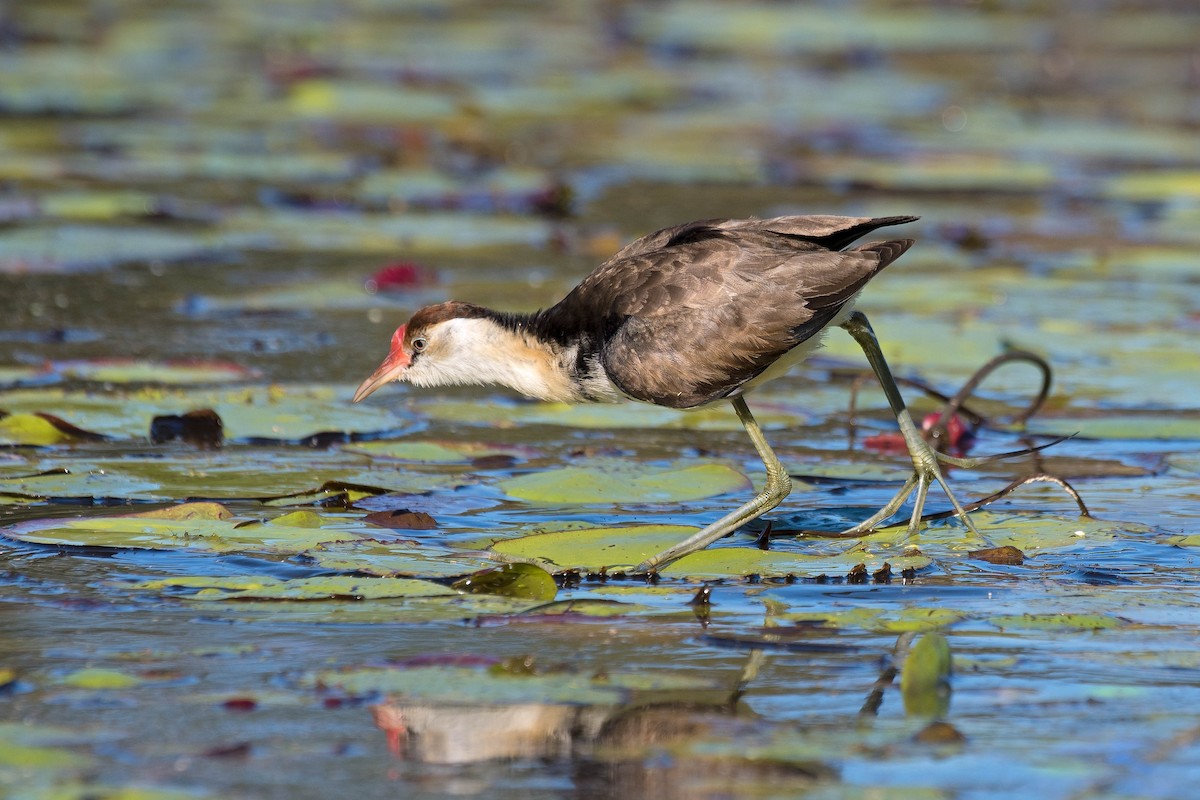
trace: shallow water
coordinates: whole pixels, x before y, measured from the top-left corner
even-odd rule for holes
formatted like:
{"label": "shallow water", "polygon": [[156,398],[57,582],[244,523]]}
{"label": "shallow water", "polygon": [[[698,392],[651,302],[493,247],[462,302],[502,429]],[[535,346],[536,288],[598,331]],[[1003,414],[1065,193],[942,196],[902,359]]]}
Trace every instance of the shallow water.
{"label": "shallow water", "polygon": [[[16,797],[623,797],[1188,798],[1197,780],[1200,358],[1192,341],[1200,323],[1199,15],[1191,3],[802,4],[416,3],[163,4],[129,1],[19,3],[0,19],[0,443],[0,792]],[[796,492],[775,512],[769,552],[755,548],[760,522],[647,584],[595,571],[636,562],[635,549],[681,535],[645,525],[701,526],[744,500],[763,470],[730,410],[687,415],[644,406],[566,408],[522,402],[498,391],[386,389],[359,407],[349,397],[412,309],[450,297],[521,310],[548,305],[629,238],[686,219],[783,213],[920,214],[901,234],[919,242],[861,297],[896,372],[950,392],[1005,347],[1034,351],[1053,365],[1053,392],[1024,434],[1001,424],[1037,392],[1037,372],[1014,364],[988,378],[978,404],[997,423],[980,432],[971,454],[1008,451],[1078,433],[1043,453],[949,473],[964,498],[984,497],[1016,478],[1046,471],[1077,488],[1094,519],[1053,484],[1031,484],[975,516],[981,536],[943,520],[911,539],[895,528],[858,540],[829,536],[879,508],[905,477],[904,459],[876,447],[892,427],[882,395],[865,383],[856,418],[848,412],[852,382],[866,365],[849,336],[831,332],[820,356],[752,397],[751,404],[796,480]],[[491,548],[583,568],[551,587],[535,572],[505,596],[448,589],[452,580],[493,565]],[[923,667],[916,647],[943,635],[955,662],[936,725],[900,684]],[[150,441],[154,418],[213,408],[223,423],[224,447]],[[430,515],[432,528],[384,528],[364,517],[404,509]],[[214,501],[186,521],[124,516],[188,501]],[[1022,550],[1023,564],[992,564],[976,551],[1005,544]],[[691,602],[702,584],[713,586],[710,608]],[[918,418],[935,406],[908,387]]]}

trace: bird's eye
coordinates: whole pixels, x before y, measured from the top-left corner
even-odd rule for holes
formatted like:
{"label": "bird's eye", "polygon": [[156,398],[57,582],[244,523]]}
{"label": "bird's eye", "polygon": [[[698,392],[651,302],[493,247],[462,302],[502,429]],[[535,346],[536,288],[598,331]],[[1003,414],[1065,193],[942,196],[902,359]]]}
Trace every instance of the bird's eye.
{"label": "bird's eye", "polygon": [[415,337],[412,342],[412,347],[415,352],[420,352],[424,351],[427,345],[427,339],[424,337]]}

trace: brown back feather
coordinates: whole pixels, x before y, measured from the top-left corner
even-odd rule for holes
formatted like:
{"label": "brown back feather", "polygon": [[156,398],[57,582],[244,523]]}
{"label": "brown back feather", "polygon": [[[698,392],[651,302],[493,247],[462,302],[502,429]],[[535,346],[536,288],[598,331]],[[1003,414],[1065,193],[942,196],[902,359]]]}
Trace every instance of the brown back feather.
{"label": "brown back feather", "polygon": [[582,340],[580,360],[597,355],[611,380],[629,396],[662,405],[687,408],[729,396],[797,345],[812,337],[840,312],[873,276],[901,255],[913,242],[900,240],[865,245],[846,251],[831,249],[827,243],[843,244],[878,227],[908,221],[913,218],[784,217],[771,220],[710,220],[658,231],[631,244],[584,279],[563,301],[537,316],[535,326],[546,339],[561,331],[562,341]]}

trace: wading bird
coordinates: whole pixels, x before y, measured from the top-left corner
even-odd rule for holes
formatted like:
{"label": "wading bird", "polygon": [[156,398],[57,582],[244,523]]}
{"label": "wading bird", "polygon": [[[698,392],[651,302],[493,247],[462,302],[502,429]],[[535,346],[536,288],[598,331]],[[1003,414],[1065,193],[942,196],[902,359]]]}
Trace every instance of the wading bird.
{"label": "wading bird", "polygon": [[918,530],[927,493],[933,482],[941,484],[957,512],[973,532],[974,527],[946,483],[937,462],[964,463],[931,449],[909,414],[867,318],[852,307],[864,285],[911,247],[910,238],[849,246],[875,229],[915,221],[916,217],[785,216],[769,219],[704,220],[663,229],[633,241],[597,268],[556,305],[531,314],[509,313],[455,301],[424,307],[394,332],[388,357],[355,391],[355,403],[393,379],[422,387],[454,385],[501,385],[537,399],[573,403],[635,400],[678,409],[694,409],[729,400],[766,468],[767,484],[756,497],[680,543],[642,562],[636,569],[645,573],[704,547],[777,506],[790,493],[791,481],[746,404],[744,395],[810,355],[828,328],[840,325],[859,343],[883,388],[909,450],[915,471],[888,505],[846,533],[866,532],[894,514],[915,489],[909,532]]}

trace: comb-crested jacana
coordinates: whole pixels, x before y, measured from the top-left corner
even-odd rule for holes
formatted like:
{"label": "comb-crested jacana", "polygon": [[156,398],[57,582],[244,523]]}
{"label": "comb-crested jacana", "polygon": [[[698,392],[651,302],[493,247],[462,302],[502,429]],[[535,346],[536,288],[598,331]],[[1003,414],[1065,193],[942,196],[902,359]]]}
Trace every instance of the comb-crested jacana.
{"label": "comb-crested jacana", "polygon": [[958,462],[930,448],[908,412],[867,318],[852,307],[865,284],[908,249],[913,240],[900,239],[849,246],[877,228],[915,221],[915,216],[860,218],[821,215],[699,221],[660,230],[633,241],[593,271],[557,305],[534,313],[509,313],[455,301],[424,307],[394,332],[388,357],[355,391],[355,403],[393,379],[422,387],[500,384],[537,399],[572,403],[635,400],[678,409],[694,409],[729,400],[767,469],[767,484],[757,496],[682,542],[640,563],[635,570],[647,572],[702,548],[777,506],[792,488],[790,479],[745,403],[744,395],[810,355],[830,326],[842,326],[861,345],[895,413],[914,465],[914,473],[887,506],[847,532],[865,532],[894,514],[915,489],[916,493],[909,531],[918,530],[928,489],[934,481],[941,484],[961,518],[975,530],[940,472],[939,460]]}

